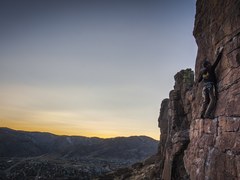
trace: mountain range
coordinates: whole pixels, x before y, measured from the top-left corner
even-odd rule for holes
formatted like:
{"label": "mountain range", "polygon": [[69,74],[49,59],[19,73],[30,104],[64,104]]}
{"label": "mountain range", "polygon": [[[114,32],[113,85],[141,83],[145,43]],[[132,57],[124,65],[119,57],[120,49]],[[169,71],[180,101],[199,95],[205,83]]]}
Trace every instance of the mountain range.
{"label": "mountain range", "polygon": [[19,131],[7,128],[0,128],[0,176],[6,179],[21,179],[21,177],[29,179],[80,179],[91,179],[96,176],[115,170],[119,168],[126,167],[137,162],[142,161],[154,154],[156,154],[158,146],[158,141],[146,136],[142,136],[120,137],[103,139],[103,138],[92,137],[92,138],[80,136],[60,136],[49,133],[41,132],[33,132]]}
{"label": "mountain range", "polygon": [[18,131],[6,128],[0,128],[0,157],[28,157],[39,156],[45,154],[51,154],[56,155],[67,158],[76,157],[95,157],[99,158],[112,159],[141,160],[157,152],[158,141],[146,136],[119,137],[113,138],[104,139],[95,137],[91,138],[80,136],[58,136],[50,133],[36,132],[32,132]]}

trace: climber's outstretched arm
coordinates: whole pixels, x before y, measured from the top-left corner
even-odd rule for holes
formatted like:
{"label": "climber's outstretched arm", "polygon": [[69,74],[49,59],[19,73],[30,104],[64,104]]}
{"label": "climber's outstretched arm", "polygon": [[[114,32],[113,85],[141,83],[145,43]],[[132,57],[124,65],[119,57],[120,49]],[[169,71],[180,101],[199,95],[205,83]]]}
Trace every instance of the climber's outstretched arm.
{"label": "climber's outstretched arm", "polygon": [[214,68],[214,71],[220,61],[222,56],[223,51],[223,47],[221,47],[218,49],[217,56],[217,57],[213,65],[212,66],[213,70]]}

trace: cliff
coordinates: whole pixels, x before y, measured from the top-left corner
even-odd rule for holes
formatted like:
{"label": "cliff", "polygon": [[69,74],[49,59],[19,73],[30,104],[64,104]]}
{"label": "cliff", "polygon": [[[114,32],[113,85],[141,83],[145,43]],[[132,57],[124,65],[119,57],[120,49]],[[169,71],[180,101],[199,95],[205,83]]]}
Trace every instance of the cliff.
{"label": "cliff", "polygon": [[199,113],[199,102],[201,102],[201,87],[193,89],[194,98],[192,102],[192,115],[193,117],[190,128],[190,142],[184,156],[184,160],[185,168],[191,179],[240,179],[240,133],[239,129],[240,125],[240,92],[240,33],[240,0],[220,0],[216,1],[212,0],[198,0],[196,6],[196,12],[194,34],[198,47],[198,51],[195,69],[196,75],[198,75],[203,59],[206,57],[213,62],[214,60],[214,53],[218,47],[223,46],[224,48],[222,60],[218,66],[216,72],[218,79],[218,99],[213,120],[209,119],[198,119]]}
{"label": "cliff", "polygon": [[[188,97],[191,97],[190,91],[193,85],[194,79],[194,75],[192,70],[188,69],[181,71],[175,75],[175,81],[174,90],[170,91],[169,99],[163,100],[160,111],[160,115],[158,120],[161,131],[161,139],[160,143],[159,154],[161,158],[160,162],[159,177],[162,179],[177,179],[181,177],[185,179],[189,178],[184,167],[183,159],[184,153],[189,143],[189,129],[192,117],[191,110],[191,99]],[[165,102],[168,101],[168,103]]]}
{"label": "cliff", "polygon": [[214,114],[214,119],[200,119],[200,109],[202,102],[202,83],[197,86],[194,82],[194,73],[190,69],[182,70],[175,75],[175,82],[174,89],[169,93],[169,98],[162,101],[159,119],[158,119],[161,136],[157,155],[150,158],[145,161],[111,175],[108,179],[123,179],[150,180],[154,179],[159,180],[176,180],[183,179],[200,180],[207,179],[211,180],[240,179],[240,80],[240,0],[197,0],[196,5],[195,27],[193,32],[198,48],[195,69],[195,80],[198,76],[203,62],[206,57],[212,64],[216,57],[216,52],[220,47],[224,47],[222,58],[216,69],[217,81],[217,101]]}
{"label": "cliff", "polygon": [[[165,154],[161,158],[166,160],[159,172],[160,179],[225,179],[240,179],[240,109],[240,72],[239,68],[240,64],[240,0],[221,0],[217,1],[213,0],[198,0],[196,4],[196,10],[194,34],[198,48],[195,69],[195,76],[198,77],[201,66],[205,58],[209,59],[213,63],[216,57],[216,50],[220,47],[224,48],[222,59],[216,70],[217,80],[218,80],[217,87],[218,98],[215,110],[214,119],[200,119],[200,106],[202,102],[201,92],[203,87],[200,85],[186,91],[184,87],[184,80],[180,90],[181,94],[180,98],[182,103],[178,104],[175,109],[173,103],[171,103],[172,93],[170,93],[170,102],[168,108],[170,112],[174,109],[178,115],[177,117],[183,124],[185,120],[191,126],[184,126],[177,124],[177,130],[174,134],[169,132],[166,139],[171,139],[170,145],[165,145]],[[174,138],[180,134],[180,144],[181,150],[179,150]],[[170,125],[175,116],[174,113],[169,113],[167,118]],[[160,129],[165,128],[163,124],[161,127],[161,121],[167,120],[160,116]],[[170,129],[174,133],[174,123]],[[168,152],[175,152],[177,148],[178,152],[174,154]],[[175,86],[174,91],[178,90]],[[177,103],[176,98],[173,102]],[[183,132],[187,133],[184,137]],[[182,126],[186,129],[181,129]],[[175,78],[177,84],[177,79]]]}
{"label": "cliff", "polygon": [[[170,100],[168,104],[168,116],[162,115],[165,107],[162,106],[159,120],[161,130],[165,135],[161,136],[160,149],[162,162],[160,161],[161,166],[158,179],[212,179],[210,180],[240,179],[240,104],[240,68],[240,0],[221,0],[217,1],[213,0],[198,0],[196,4],[196,10],[194,34],[198,48],[195,69],[195,76],[198,77],[205,57],[213,63],[216,57],[216,52],[219,47],[223,47],[224,49],[222,58],[216,70],[217,80],[217,90],[218,98],[213,119],[200,119],[200,109],[202,101],[202,85],[197,86],[187,89],[188,85],[179,73],[175,76],[176,83],[174,90],[170,94]],[[168,133],[164,133],[165,125],[161,121],[168,121]],[[175,96],[176,92],[180,92],[180,97]],[[162,143],[166,141],[164,137],[168,140],[163,146]]]}

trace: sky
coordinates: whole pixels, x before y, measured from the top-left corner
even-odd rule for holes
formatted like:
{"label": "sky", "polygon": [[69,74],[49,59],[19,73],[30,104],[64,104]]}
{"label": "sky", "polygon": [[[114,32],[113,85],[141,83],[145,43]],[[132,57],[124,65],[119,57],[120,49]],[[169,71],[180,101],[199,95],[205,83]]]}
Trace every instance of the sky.
{"label": "sky", "polygon": [[173,87],[175,74],[182,69],[194,68],[197,48],[194,38],[192,34],[195,14],[195,0],[78,0],[28,0],[1,0],[0,5],[0,121],[0,126],[29,131],[42,131],[62,135],[78,135],[91,137],[95,136],[104,138],[120,136],[146,135],[159,140],[160,131],[158,127],[158,118],[161,101],[169,96],[169,92]]}

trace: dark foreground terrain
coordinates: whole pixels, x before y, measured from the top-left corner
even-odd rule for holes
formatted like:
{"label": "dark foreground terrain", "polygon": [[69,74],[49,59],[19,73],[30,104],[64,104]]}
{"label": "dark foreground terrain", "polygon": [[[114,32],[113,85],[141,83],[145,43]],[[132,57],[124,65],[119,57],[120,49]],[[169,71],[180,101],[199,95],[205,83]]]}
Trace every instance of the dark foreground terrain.
{"label": "dark foreground terrain", "polygon": [[41,157],[19,158],[0,158],[0,179],[4,180],[7,179],[67,179],[91,179],[98,176],[125,166],[129,165],[129,162],[118,161],[116,160],[110,161],[102,159],[64,159],[45,156],[39,156]]}

